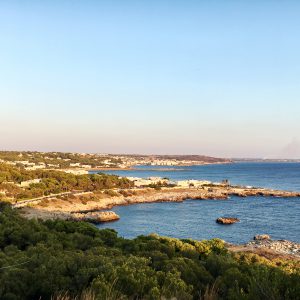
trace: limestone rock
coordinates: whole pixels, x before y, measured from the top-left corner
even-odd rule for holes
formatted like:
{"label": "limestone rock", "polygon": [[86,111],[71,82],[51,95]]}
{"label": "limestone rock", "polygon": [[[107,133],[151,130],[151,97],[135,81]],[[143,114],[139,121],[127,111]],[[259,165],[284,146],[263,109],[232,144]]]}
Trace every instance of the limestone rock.
{"label": "limestone rock", "polygon": [[115,221],[120,219],[119,215],[112,211],[106,211],[104,212],[98,212],[78,213],[72,213],[70,219],[74,221],[84,221],[93,223],[97,224],[98,223],[104,222]]}
{"label": "limestone rock", "polygon": [[255,235],[253,239],[256,240],[269,240],[272,238],[270,236],[266,234],[261,234],[263,235]]}
{"label": "limestone rock", "polygon": [[218,218],[216,221],[217,223],[225,225],[233,224],[240,221],[238,218]]}

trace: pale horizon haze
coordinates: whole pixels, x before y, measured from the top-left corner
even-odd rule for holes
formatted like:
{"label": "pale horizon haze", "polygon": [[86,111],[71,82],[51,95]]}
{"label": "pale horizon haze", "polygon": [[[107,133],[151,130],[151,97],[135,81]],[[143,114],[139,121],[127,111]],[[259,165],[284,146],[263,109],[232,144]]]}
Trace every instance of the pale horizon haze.
{"label": "pale horizon haze", "polygon": [[143,1],[68,1],[64,0],[26,1],[2,0],[0,7],[0,150],[70,151],[75,152],[160,154],[200,154],[219,157],[276,158],[300,158],[300,1],[220,1],[163,0]]}

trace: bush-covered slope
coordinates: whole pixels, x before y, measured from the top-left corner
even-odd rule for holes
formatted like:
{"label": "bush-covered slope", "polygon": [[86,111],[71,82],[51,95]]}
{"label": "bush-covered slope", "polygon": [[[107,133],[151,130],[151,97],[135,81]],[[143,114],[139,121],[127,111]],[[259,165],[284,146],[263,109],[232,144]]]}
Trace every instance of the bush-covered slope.
{"label": "bush-covered slope", "polygon": [[[0,200],[6,198],[6,196],[11,197],[15,199],[27,199],[74,190],[87,191],[100,191],[104,189],[119,188],[128,188],[133,187],[133,182],[124,177],[120,177],[115,175],[101,174],[92,174],[76,175],[54,170],[42,170],[28,171],[23,168],[0,163],[0,190],[6,190],[5,196],[0,193]],[[33,183],[26,187],[21,188],[18,184],[25,180],[40,179],[40,183]]]}
{"label": "bush-covered slope", "polygon": [[49,299],[54,295],[67,292],[71,296],[79,295],[85,290],[91,290],[96,299],[212,299],[213,294],[217,293],[217,299],[299,299],[300,291],[300,272],[292,265],[275,267],[256,256],[251,255],[235,257],[227,252],[220,240],[203,241],[181,240],[156,236],[142,236],[130,241],[117,236],[114,230],[99,230],[90,224],[59,221],[30,221],[23,218],[8,206],[2,204],[0,210],[0,299]]}

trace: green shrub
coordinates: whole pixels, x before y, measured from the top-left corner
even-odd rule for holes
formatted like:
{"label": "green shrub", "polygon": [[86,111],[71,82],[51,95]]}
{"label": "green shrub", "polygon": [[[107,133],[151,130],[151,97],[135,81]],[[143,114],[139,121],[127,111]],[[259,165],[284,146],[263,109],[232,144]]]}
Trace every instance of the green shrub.
{"label": "green shrub", "polygon": [[273,263],[258,256],[254,262],[252,254],[234,255],[225,250],[223,241],[216,239],[206,241],[182,240],[154,235],[142,236],[129,240],[118,237],[116,232],[110,229],[100,230],[88,223],[57,220],[47,221],[26,220],[4,203],[0,203],[0,299],[49,299],[56,295],[67,295],[68,299],[80,298],[86,290],[95,299],[259,299],[296,299],[300,294],[300,280],[299,263]]}

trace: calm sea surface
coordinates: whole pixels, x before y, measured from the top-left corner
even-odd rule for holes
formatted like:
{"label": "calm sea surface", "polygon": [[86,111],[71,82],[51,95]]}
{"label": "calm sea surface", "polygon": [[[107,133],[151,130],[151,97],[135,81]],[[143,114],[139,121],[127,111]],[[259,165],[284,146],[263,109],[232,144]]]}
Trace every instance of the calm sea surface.
{"label": "calm sea surface", "polygon": [[[132,239],[138,235],[146,235],[154,232],[163,235],[181,238],[206,239],[218,237],[232,243],[241,243],[249,241],[256,234],[269,234],[275,239],[287,239],[300,243],[300,198],[274,198],[254,197],[244,198],[232,197],[228,200],[188,200],[182,203],[163,203],[141,204],[112,208],[122,218],[117,222],[101,224],[98,228],[112,228],[118,231],[120,236]],[[160,171],[161,167],[140,167],[136,170],[130,171],[110,171],[109,173],[124,176],[145,177],[154,176],[167,177],[174,180],[189,179],[207,179],[213,181],[220,181],[228,178],[232,184],[248,185],[296,191],[300,191],[300,163],[236,163],[234,164],[181,167],[177,167],[170,171]],[[242,222],[227,226],[217,225],[215,219],[222,216],[238,217]]]}

